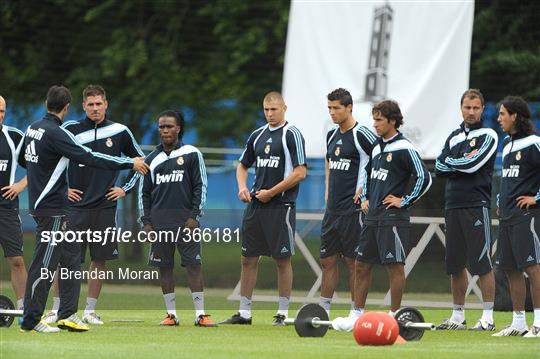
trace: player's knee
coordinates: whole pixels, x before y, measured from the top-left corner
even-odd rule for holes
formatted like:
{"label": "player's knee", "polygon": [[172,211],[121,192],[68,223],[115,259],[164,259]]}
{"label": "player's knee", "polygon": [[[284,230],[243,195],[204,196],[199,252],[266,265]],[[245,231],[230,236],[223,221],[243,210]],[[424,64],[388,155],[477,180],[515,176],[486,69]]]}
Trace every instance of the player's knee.
{"label": "player's knee", "polygon": [[531,279],[540,280],[540,265],[538,264],[533,264],[535,265],[531,265],[524,268],[524,271]]}
{"label": "player's knee", "polygon": [[329,270],[334,269],[337,265],[337,256],[333,256],[329,257],[323,258],[320,259],[320,263],[322,267],[323,270]]}
{"label": "player's knee", "polygon": [[194,264],[192,265],[188,265],[187,264],[186,269],[188,276],[196,276],[200,274],[202,272],[200,264]]}
{"label": "player's knee", "polygon": [[18,256],[14,257],[10,257],[8,260],[11,269],[16,271],[25,269],[23,257],[21,256]]}
{"label": "player's knee", "polygon": [[258,259],[258,257],[242,257],[241,260],[241,264],[243,268],[249,269],[253,269],[257,267]]}
{"label": "player's knee", "polygon": [[289,256],[288,258],[284,258],[276,259],[276,266],[280,269],[286,269],[290,267],[292,267],[291,259]]}
{"label": "player's knee", "polygon": [[96,270],[101,271],[106,269],[106,261],[104,260],[92,260],[91,263],[91,268]]}
{"label": "player's knee", "polygon": [[404,265],[400,263],[392,263],[394,264],[390,264],[386,265],[386,268],[389,273],[393,275],[404,275]]}
{"label": "player's knee", "polygon": [[357,276],[363,276],[370,273],[372,265],[368,263],[359,261],[356,261],[355,264],[355,271]]}

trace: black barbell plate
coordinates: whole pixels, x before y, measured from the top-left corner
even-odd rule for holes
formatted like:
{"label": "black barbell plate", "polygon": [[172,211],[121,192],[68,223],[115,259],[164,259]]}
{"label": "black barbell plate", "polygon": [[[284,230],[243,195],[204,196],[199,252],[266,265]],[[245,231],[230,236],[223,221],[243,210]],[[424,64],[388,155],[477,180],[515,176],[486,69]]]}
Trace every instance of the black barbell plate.
{"label": "black barbell plate", "polygon": [[[15,316],[13,315],[4,314],[0,314],[0,327],[10,327],[12,324],[14,320]],[[15,309],[15,307],[13,303],[8,297],[1,295],[0,296],[0,309],[11,310]]]}
{"label": "black barbell plate", "polygon": [[323,337],[329,329],[329,325],[313,326],[312,323],[312,318],[319,318],[319,320],[328,321],[329,319],[328,314],[324,308],[317,304],[313,303],[310,303],[305,305],[300,308],[295,319],[295,329],[299,337]]}
{"label": "black barbell plate", "polygon": [[421,339],[424,334],[424,330],[416,328],[406,327],[405,323],[409,322],[418,323],[424,323],[425,321],[423,316],[419,310],[415,308],[410,307],[406,307],[401,309],[396,313],[395,318],[398,322],[400,335],[403,338],[408,341],[417,341]]}

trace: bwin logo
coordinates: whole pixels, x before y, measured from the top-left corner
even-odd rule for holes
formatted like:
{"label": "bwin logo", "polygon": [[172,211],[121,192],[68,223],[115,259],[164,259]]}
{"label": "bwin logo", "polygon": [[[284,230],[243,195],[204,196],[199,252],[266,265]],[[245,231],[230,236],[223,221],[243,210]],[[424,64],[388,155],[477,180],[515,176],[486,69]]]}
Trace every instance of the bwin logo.
{"label": "bwin logo", "polygon": [[257,167],[263,167],[278,168],[279,164],[279,158],[274,158],[273,156],[270,158],[265,159],[261,158],[258,155],[257,160]]}
{"label": "bwin logo", "polygon": [[33,138],[37,140],[41,140],[45,131],[46,130],[39,128],[41,129],[36,130],[29,128],[27,131],[26,135],[31,138]]}
{"label": "bwin logo", "polygon": [[156,174],[156,184],[175,182],[182,182],[183,178],[183,171],[179,171],[179,172],[175,171],[175,172],[168,174]]}
{"label": "bwin logo", "polygon": [[503,170],[502,177],[519,177],[519,165],[517,166],[511,166],[510,168],[504,169]]}
{"label": "bwin logo", "polygon": [[25,158],[26,162],[38,163],[39,156],[37,155],[35,147],[35,141],[33,140],[26,146],[25,153]]}
{"label": "bwin logo", "polygon": [[389,171],[382,169],[378,170],[373,170],[371,174],[371,178],[380,180],[385,181],[387,177]]}
{"label": "bwin logo", "polygon": [[349,170],[350,164],[350,162],[344,162],[340,160],[341,161],[334,161],[330,159],[329,162],[329,169],[338,170],[342,170],[346,171]]}

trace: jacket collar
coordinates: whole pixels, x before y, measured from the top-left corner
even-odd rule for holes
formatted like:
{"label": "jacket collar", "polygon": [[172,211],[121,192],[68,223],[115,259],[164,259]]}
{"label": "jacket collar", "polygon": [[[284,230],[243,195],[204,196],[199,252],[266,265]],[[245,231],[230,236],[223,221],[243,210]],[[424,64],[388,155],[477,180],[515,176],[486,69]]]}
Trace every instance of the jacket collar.
{"label": "jacket collar", "polygon": [[[177,144],[173,149],[173,151],[178,149],[184,145],[180,139]],[[161,152],[164,152],[164,146],[161,142],[160,144],[156,146],[156,149]]]}
{"label": "jacket collar", "polygon": [[390,143],[392,143],[401,139],[403,139],[403,135],[399,130],[395,136],[390,139],[386,141],[381,137],[378,137],[378,141],[381,146],[385,146],[389,144]]}
{"label": "jacket collar", "polygon": [[512,135],[509,135],[509,136],[512,141],[527,137],[531,135],[524,132],[519,132]]}
{"label": "jacket collar", "polygon": [[49,112],[45,114],[44,119],[56,122],[59,126],[62,125],[62,120],[57,116]]}
{"label": "jacket collar", "polygon": [[96,126],[94,121],[90,119],[86,116],[83,120],[84,124],[89,127],[94,128],[100,128],[106,126],[110,121],[107,115],[105,115],[105,117],[103,121]]}
{"label": "jacket collar", "polygon": [[465,127],[465,122],[463,121],[460,126],[462,131],[463,132],[467,132],[481,128],[483,128],[483,122],[482,120],[477,123],[476,123],[470,127]]}

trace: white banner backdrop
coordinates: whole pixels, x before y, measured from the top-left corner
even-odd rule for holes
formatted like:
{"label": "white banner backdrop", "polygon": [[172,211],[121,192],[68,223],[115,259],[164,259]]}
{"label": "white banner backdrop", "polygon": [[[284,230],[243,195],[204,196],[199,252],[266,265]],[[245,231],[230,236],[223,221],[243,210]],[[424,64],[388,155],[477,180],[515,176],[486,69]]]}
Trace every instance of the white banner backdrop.
{"label": "white banner backdrop", "polygon": [[356,120],[372,129],[371,105],[384,98],[391,98],[399,103],[403,113],[405,124],[401,129],[414,144],[424,159],[435,158],[439,153],[447,136],[462,121],[459,102],[462,93],[468,88],[470,55],[474,8],[474,1],[421,2],[417,1],[369,1],[317,1],[293,0],[290,9],[283,83],[283,93],[288,106],[287,120],[299,127],[306,139],[307,157],[325,157],[325,135],[332,125],[327,109],[326,94],[339,87],[347,88],[352,94],[354,101],[353,113]]}

